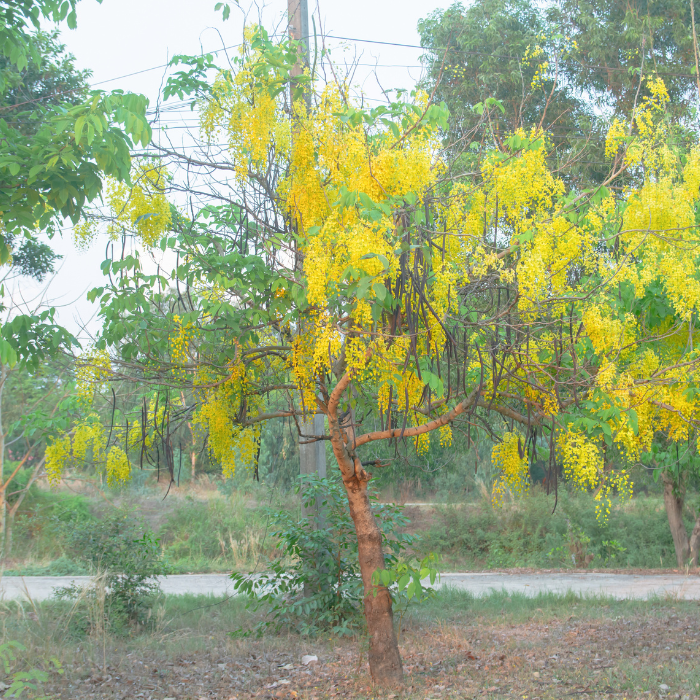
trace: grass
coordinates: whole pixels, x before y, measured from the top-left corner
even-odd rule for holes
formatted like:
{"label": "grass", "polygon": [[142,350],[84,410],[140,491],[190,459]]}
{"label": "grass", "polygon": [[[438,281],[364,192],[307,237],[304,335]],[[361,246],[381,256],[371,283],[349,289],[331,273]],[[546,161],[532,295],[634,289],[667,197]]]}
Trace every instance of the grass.
{"label": "grass", "polygon": [[[172,573],[244,571],[255,567],[261,559],[265,560],[274,554],[274,542],[265,536],[267,521],[266,508],[275,502],[265,493],[252,494],[242,490],[234,490],[228,496],[217,489],[217,483],[204,479],[183,491],[174,488],[165,502],[160,489],[153,486],[108,494],[109,500],[88,489],[81,493],[48,490],[34,486],[16,520],[13,541],[13,557],[6,564],[5,575],[76,575],[86,573],[85,568],[70,550],[63,528],[63,523],[99,521],[116,506],[130,510],[134,517],[143,521],[144,530],[152,530],[160,540],[165,558]],[[287,507],[294,507],[296,499],[288,498]]]}
{"label": "grass", "polygon": [[[362,634],[354,638],[303,637],[292,634],[268,635],[261,639],[231,639],[230,630],[255,622],[256,617],[244,607],[243,600],[193,596],[163,597],[150,628],[126,637],[88,635],[70,624],[71,606],[60,603],[5,603],[0,609],[4,641],[14,638],[29,648],[16,667],[47,667],[48,658],[56,657],[66,673],[53,676],[43,691],[65,699],[146,697],[196,700],[202,697],[231,698],[276,697],[319,698],[342,697],[366,699],[383,697],[428,698],[501,697],[524,698],[604,697],[697,697],[700,693],[700,668],[696,662],[700,617],[699,603],[672,600],[622,601],[609,598],[551,594],[532,597],[516,594],[494,593],[479,597],[460,591],[446,589],[425,605],[413,608],[403,621],[400,640],[407,684],[403,691],[385,692],[371,686],[366,661],[366,640]],[[299,665],[301,654],[316,654],[322,663],[309,668]]]}
{"label": "grass", "polygon": [[[595,503],[589,494],[570,493],[560,488],[556,510],[552,513],[554,499],[535,486],[529,496],[495,510],[483,495],[468,503],[438,505],[430,509],[410,507],[407,512],[414,522],[410,529],[423,537],[416,553],[423,555],[432,550],[441,555],[444,570],[511,568],[580,568],[588,558],[590,568],[674,568],[675,552],[662,500],[658,495],[640,495],[629,501],[616,503],[605,526],[595,518]],[[164,502],[164,488],[141,478],[137,485],[108,495],[112,504],[131,509],[159,539],[172,573],[197,573],[251,570],[275,556],[275,543],[267,534],[267,507],[298,508],[296,496],[263,490],[221,489],[218,481],[205,479],[172,490]],[[29,575],[66,575],[86,573],[84,567],[75,561],[60,532],[62,523],[102,518],[113,506],[95,492],[74,493],[33,488],[17,518],[14,533],[14,559],[6,564],[6,573]]]}
{"label": "grass", "polygon": [[560,490],[556,511],[552,514],[553,498],[540,489],[534,489],[528,497],[497,511],[484,499],[465,505],[446,505],[436,507],[432,522],[423,533],[423,548],[441,553],[448,568],[571,568],[580,566],[586,555],[590,555],[590,566],[598,568],[659,568],[676,566],[675,552],[662,500],[656,497],[641,496],[629,501],[617,503],[606,524],[601,524],[595,517],[595,503],[589,494],[573,494]]}

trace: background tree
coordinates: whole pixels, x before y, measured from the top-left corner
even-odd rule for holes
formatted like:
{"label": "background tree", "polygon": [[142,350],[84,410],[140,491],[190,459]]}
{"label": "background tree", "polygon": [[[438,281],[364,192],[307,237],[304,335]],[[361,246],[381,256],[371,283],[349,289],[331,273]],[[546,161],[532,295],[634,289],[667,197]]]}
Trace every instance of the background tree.
{"label": "background tree", "polygon": [[[445,10],[437,10],[418,24],[421,42],[428,52],[422,57],[428,71],[423,83],[428,93],[435,89],[437,98],[445,101],[452,115],[446,143],[456,144],[464,154],[459,170],[477,170],[479,146],[491,137],[491,126],[497,139],[517,128],[544,127],[550,135],[549,159],[551,168],[556,169],[570,186],[582,189],[601,183],[608,171],[605,156],[605,135],[614,117],[629,117],[644,97],[649,97],[646,77],[661,76],[671,97],[667,115],[692,131],[696,122],[693,105],[698,93],[690,3],[673,0],[666,2],[568,2],[539,4],[524,0],[482,0],[467,7],[458,2]],[[493,110],[488,129],[476,129],[478,118],[473,106],[487,103],[489,98],[498,100],[504,111]],[[695,140],[692,132],[683,133],[690,144]]]}
{"label": "background tree", "polygon": [[[109,95],[99,92],[87,93],[85,87],[86,74],[75,71],[72,58],[66,54],[54,35],[40,32],[40,18],[75,26],[75,1],[57,2],[53,0],[20,0],[0,7],[0,42],[2,57],[0,65],[0,264],[10,263],[9,274],[22,274],[41,279],[52,270],[56,255],[40,237],[54,235],[66,217],[77,224],[86,204],[102,195],[102,179],[105,174],[120,180],[128,179],[130,170],[130,150],[135,143],[148,144],[151,132],[145,117],[146,99],[141,96],[116,92]],[[50,308],[28,310],[14,305],[11,299],[4,295],[1,309],[5,316],[0,331],[0,405],[9,370],[36,371],[47,358],[78,343],[67,331],[56,324],[54,310]],[[0,482],[0,507],[4,541],[7,488],[22,467],[22,459],[6,478],[4,468],[6,426],[0,421]]]}

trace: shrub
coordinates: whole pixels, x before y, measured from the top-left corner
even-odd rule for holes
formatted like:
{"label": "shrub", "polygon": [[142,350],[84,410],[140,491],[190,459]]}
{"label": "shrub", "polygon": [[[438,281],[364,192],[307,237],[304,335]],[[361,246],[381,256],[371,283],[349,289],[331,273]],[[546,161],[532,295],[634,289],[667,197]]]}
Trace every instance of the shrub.
{"label": "shrub", "polygon": [[[163,558],[159,541],[145,524],[137,519],[129,511],[118,511],[107,515],[101,520],[59,524],[64,535],[68,552],[76,560],[85,562],[93,573],[101,572],[105,588],[105,615],[114,630],[126,623],[144,624],[150,617],[150,610],[160,589],[157,576],[167,573],[167,566]],[[77,599],[81,597],[99,595],[95,590],[85,593],[75,586],[57,590],[57,597]]]}
{"label": "shrub", "polygon": [[557,507],[553,514],[554,496],[547,496],[541,488],[535,488],[531,494],[495,511],[487,499],[463,506],[443,506],[436,509],[434,525],[422,536],[425,546],[442,554],[463,566],[483,568],[535,567],[540,568],[583,566],[652,568],[675,562],[674,548],[663,504],[657,497],[639,497],[613,508],[607,524],[603,525],[595,518],[595,501],[587,494],[568,493],[564,488],[560,488]]}
{"label": "shrub", "polygon": [[[257,576],[232,574],[234,589],[247,595],[249,599],[247,607],[266,609],[267,619],[253,630],[259,635],[270,626],[277,631],[285,627],[303,634],[314,634],[327,629],[338,635],[351,633],[361,622],[360,610],[363,597],[363,586],[359,568],[357,540],[343,484],[307,475],[300,477],[296,489],[301,495],[305,509],[315,508],[316,515],[299,518],[287,511],[269,511],[270,535],[276,539],[281,557],[271,562],[269,571]],[[376,494],[371,493],[374,513],[380,525],[387,570],[395,569],[400,559],[417,541],[417,537],[400,532],[408,523],[400,505],[378,504]],[[239,629],[238,634],[249,634]]]}

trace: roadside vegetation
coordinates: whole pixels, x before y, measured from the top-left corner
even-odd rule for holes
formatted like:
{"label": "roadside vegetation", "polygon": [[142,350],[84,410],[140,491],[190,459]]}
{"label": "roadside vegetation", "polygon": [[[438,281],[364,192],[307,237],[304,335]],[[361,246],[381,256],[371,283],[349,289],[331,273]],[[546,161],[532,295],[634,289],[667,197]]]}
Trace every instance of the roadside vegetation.
{"label": "roadside vegetation", "polygon": [[[442,571],[506,568],[583,569],[676,569],[675,554],[660,487],[642,474],[637,496],[616,502],[605,526],[596,518],[595,503],[585,494],[560,487],[554,512],[554,495],[537,485],[528,495],[497,507],[492,503],[488,482],[476,481],[472,475],[448,473],[424,486],[414,480],[401,488],[379,491],[380,500],[400,503],[409,523],[400,530],[420,537],[412,548],[418,556],[434,551],[440,558]],[[260,483],[240,477],[235,485],[215,475],[204,474],[171,487],[166,498],[167,485],[157,482],[153,471],[144,473],[120,489],[99,490],[99,485],[87,480],[68,481],[64,486],[50,490],[43,480],[33,484],[14,525],[13,554],[5,563],[5,575],[63,575],[88,573],[90,567],[79,555],[80,545],[72,542],[67,524],[98,523],[117,512],[128,513],[143,533],[156,538],[170,573],[243,572],[265,569],[279,554],[274,536],[270,534],[270,513],[284,511],[295,519],[302,516],[299,496],[290,488],[273,488],[267,478]],[[472,483],[457,496],[448,486],[456,482]],[[685,515],[689,527],[695,519],[691,501]]]}

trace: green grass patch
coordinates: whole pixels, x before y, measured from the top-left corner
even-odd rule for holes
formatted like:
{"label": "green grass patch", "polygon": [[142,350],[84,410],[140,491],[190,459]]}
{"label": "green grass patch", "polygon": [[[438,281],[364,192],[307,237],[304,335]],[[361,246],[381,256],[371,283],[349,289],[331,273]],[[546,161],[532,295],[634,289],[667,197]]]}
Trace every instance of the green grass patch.
{"label": "green grass patch", "polygon": [[596,520],[595,502],[589,494],[572,494],[560,489],[556,510],[552,514],[554,499],[537,488],[528,496],[497,510],[484,499],[471,504],[437,506],[433,524],[423,534],[423,549],[441,552],[448,567],[483,568],[574,568],[582,565],[588,556],[590,568],[655,568],[676,566],[675,551],[662,500],[656,497],[642,497],[616,503],[606,524]]}

